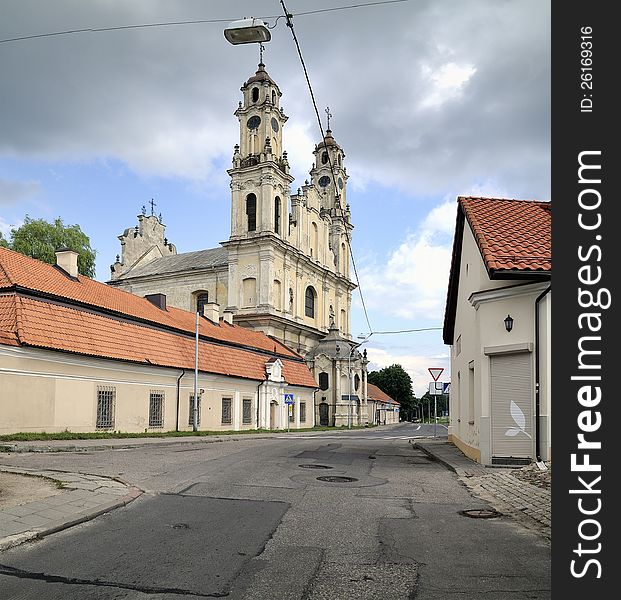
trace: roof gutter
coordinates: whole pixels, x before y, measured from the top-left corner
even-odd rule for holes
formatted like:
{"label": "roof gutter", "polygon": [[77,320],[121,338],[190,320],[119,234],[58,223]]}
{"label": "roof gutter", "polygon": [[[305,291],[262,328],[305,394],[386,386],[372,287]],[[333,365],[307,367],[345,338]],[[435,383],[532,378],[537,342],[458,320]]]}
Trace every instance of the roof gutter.
{"label": "roof gutter", "polygon": [[540,337],[539,326],[539,304],[544,297],[551,291],[551,283],[536,299],[534,304],[535,334],[535,449],[537,462],[541,460],[540,435],[540,362],[539,341]]}

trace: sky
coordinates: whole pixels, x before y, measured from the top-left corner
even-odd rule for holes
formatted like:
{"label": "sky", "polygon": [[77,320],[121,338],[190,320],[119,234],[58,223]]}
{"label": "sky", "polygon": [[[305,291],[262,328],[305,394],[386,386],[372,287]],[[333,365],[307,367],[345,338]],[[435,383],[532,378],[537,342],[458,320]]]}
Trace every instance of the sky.
{"label": "sky", "polygon": [[[366,335],[370,371],[400,363],[412,377],[415,394],[422,396],[431,380],[427,368],[444,368],[440,381],[450,381],[449,348],[442,343],[442,329],[458,195],[550,200],[550,4],[548,0],[401,0],[368,6],[349,0],[286,0],[323,124],[329,106],[332,132],[345,153],[353,231],[352,245],[359,286],[353,296],[352,335]],[[293,176],[292,193],[306,180],[321,135],[300,60],[279,0],[89,0],[54,0],[2,0],[0,35],[0,230],[6,238],[27,216],[80,225],[97,253],[97,280],[107,281],[120,245],[117,236],[134,225],[143,205],[153,199],[166,227],[167,238],[182,252],[214,247],[230,235],[230,181],[226,172],[240,134],[234,113],[241,98],[240,86],[255,72],[259,58],[258,45],[229,45],[222,33],[228,22],[250,16],[262,18],[271,29],[272,39],[265,46],[263,63],[282,91],[281,103],[289,119],[282,132]],[[208,22],[81,32],[6,42],[12,38],[85,29],[100,29],[185,21]],[[425,328],[429,330],[407,333],[381,333]]]}

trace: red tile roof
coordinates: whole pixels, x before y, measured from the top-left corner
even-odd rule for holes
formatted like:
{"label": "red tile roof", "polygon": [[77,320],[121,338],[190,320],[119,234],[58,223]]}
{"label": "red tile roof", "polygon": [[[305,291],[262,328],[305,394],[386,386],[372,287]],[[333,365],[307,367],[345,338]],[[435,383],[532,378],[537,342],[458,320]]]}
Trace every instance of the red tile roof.
{"label": "red tile roof", "polygon": [[375,385],[367,382],[367,398],[371,400],[379,401],[392,404],[398,404],[400,403],[393,399],[378,387]]}
{"label": "red tile roof", "polygon": [[[195,328],[195,314],[170,307],[163,311],[145,299],[82,276],[72,279],[56,267],[0,247],[0,344],[24,345],[176,368],[194,368]],[[300,356],[281,343],[261,333],[222,322],[218,324],[199,318],[199,369],[203,371],[258,380],[266,379],[265,363],[276,354],[283,361],[283,375],[288,384],[310,387],[318,387],[312,375]]]}
{"label": "red tile roof", "polygon": [[464,227],[467,222],[474,236],[490,279],[511,279],[516,278],[538,280],[551,278],[551,202],[497,198],[465,197],[459,196],[451,266],[445,311],[443,339],[446,344],[453,344],[454,323],[456,308]]}
{"label": "red tile roof", "polygon": [[471,197],[458,197],[458,203],[464,213],[477,242],[486,267],[491,272],[496,270],[551,271],[551,203],[538,201]]}

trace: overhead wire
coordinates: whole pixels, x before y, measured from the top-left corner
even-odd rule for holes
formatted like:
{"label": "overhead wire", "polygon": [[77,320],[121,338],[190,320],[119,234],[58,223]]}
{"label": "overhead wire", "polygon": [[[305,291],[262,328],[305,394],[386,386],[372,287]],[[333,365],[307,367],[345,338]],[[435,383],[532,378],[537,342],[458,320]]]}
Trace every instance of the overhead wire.
{"label": "overhead wire", "polygon": [[[85,28],[65,30],[0,39],[0,43],[5,43],[29,40],[40,38],[88,33],[116,31],[145,28],[150,28],[211,23],[227,23],[236,20],[236,18],[229,18],[227,19],[210,19],[171,21],[130,25],[115,26],[92,28],[93,27]],[[379,5],[393,4],[407,2],[412,0],[381,0],[374,2],[360,3],[351,5],[325,8],[295,13],[291,16],[304,16],[321,13],[355,9],[360,8]],[[262,16],[261,19],[274,19],[281,18],[283,15]]]}
{"label": "overhead wire", "polygon": [[[326,138],[312,87],[307,69],[295,31],[292,20],[293,15],[289,13],[285,5],[284,0],[280,0],[286,19],[286,24],[290,29],[304,73],[313,106],[325,148],[327,148]],[[346,222],[344,229],[353,268],[365,318],[370,331],[372,330],[362,291],[355,261],[349,233]],[[338,190],[334,168],[329,151],[328,154],[328,162],[331,174],[335,192],[335,198],[338,202],[340,197]]]}

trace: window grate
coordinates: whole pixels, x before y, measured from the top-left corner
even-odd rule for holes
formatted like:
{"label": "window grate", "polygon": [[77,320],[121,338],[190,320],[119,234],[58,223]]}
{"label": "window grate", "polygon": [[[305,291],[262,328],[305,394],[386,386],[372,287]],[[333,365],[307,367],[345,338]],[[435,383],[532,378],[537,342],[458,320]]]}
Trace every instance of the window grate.
{"label": "window grate", "polygon": [[243,402],[243,415],[242,420],[243,424],[248,424],[252,423],[252,400],[244,397]]}
{"label": "window grate", "polygon": [[[194,414],[194,394],[190,394],[189,399],[189,418],[188,425],[193,426],[194,422],[193,418]],[[200,425],[201,405],[201,398],[200,393],[197,397],[197,426]]]}
{"label": "window grate", "polygon": [[222,398],[222,415],[221,424],[232,424],[232,398]]}
{"label": "window grate", "polygon": [[164,424],[164,400],[165,396],[163,391],[159,390],[153,390],[150,392],[149,411],[149,428],[161,428]]}
{"label": "window grate", "polygon": [[114,427],[115,400],[116,394],[115,388],[111,386],[98,386],[97,391],[97,404],[96,427],[98,429],[110,429]]}

